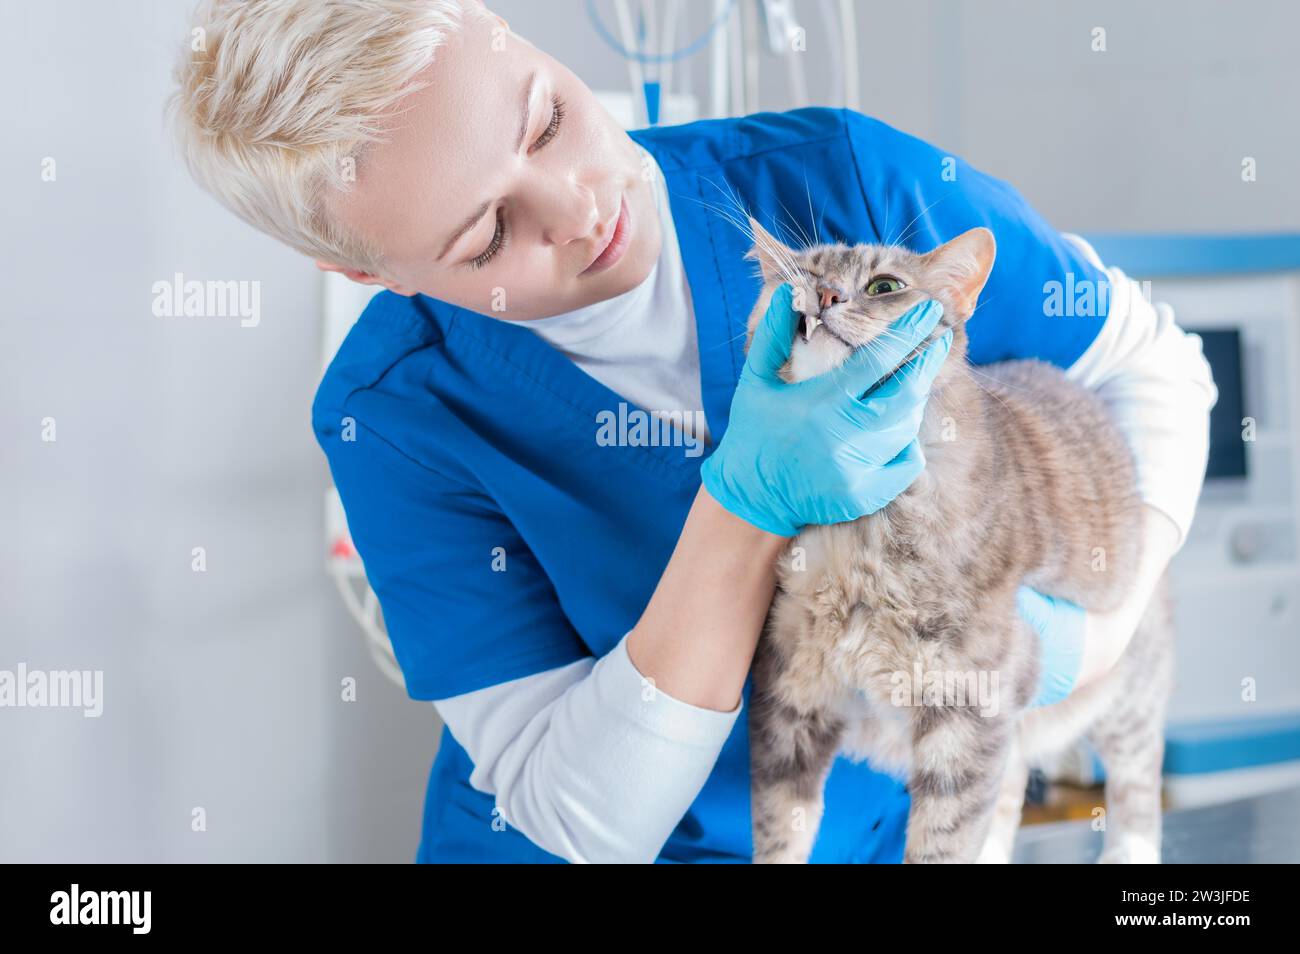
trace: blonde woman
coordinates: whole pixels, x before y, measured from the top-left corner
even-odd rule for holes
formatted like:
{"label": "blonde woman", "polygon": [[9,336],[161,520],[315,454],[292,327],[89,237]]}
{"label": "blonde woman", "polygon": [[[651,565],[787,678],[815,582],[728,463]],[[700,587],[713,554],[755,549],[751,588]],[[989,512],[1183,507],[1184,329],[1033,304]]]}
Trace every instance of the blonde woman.
{"label": "blonde woman", "polygon": [[[848,372],[810,387],[784,385],[772,375],[800,320],[788,303],[770,309],[747,356],[743,330],[760,288],[745,233],[718,208],[749,208],[772,230],[784,210],[816,209],[802,228],[851,241],[898,241],[923,250],[978,224],[996,232],[1000,258],[968,333],[974,362],[1033,355],[1055,363],[1105,397],[1134,449],[1150,514],[1146,565],[1132,605],[1102,619],[1027,590],[1024,609],[1044,638],[1043,704],[1104,672],[1123,650],[1152,584],[1185,536],[1202,481],[1213,387],[1198,341],[1131,291],[1128,279],[1046,224],[1010,187],[921,142],[850,110],[809,109],[624,132],[569,69],[519,36],[476,0],[213,0],[198,11],[207,49],[183,56],[174,108],[186,160],[199,182],[242,218],[351,280],[384,286],[350,332],[319,387],[312,417],[412,697],[433,703],[446,725],[428,787],[419,861],[748,861],[751,852],[745,702],[748,670],[774,586],[773,560],[800,526],[854,519],[888,504],[925,466],[914,440],[929,381],[947,354],[941,338],[898,375],[888,375],[936,326],[936,306],[920,306],[897,323],[891,349],[857,356]],[[833,766],[814,861],[899,861],[909,798],[900,782],[843,760]],[[1094,289],[1096,306],[1063,319],[1044,306],[1049,283]]]}

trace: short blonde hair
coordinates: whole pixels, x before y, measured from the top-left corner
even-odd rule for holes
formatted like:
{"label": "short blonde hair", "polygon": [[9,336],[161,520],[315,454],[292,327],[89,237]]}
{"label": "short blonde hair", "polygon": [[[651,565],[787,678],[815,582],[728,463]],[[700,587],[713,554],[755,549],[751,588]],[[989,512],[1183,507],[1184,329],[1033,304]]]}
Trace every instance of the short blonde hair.
{"label": "short blonde hair", "polygon": [[183,157],[193,177],[220,202],[250,224],[310,256],[373,273],[381,272],[384,257],[373,239],[348,234],[325,210],[329,189],[348,190],[366,145],[382,139],[382,119],[404,95],[424,86],[414,78],[433,61],[434,51],[461,28],[463,15],[490,16],[475,0],[205,0],[196,12],[190,41],[175,69],[177,88],[167,103]]}

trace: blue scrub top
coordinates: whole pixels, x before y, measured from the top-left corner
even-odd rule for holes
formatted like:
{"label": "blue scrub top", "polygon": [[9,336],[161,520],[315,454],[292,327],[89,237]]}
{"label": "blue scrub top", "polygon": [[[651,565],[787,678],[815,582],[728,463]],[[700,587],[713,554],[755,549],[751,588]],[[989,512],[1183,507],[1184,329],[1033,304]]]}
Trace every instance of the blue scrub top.
{"label": "blue scrub top", "polygon": [[[313,404],[313,421],[412,698],[434,701],[609,652],[638,620],[668,561],[698,487],[701,461],[672,446],[598,446],[598,416],[625,401],[526,328],[420,295],[407,297],[384,291],[371,301],[327,370]],[[912,137],[850,110],[810,108],[633,131],[631,137],[654,155],[664,173],[696,317],[705,415],[715,442],[722,438],[741,366],[746,322],[761,285],[743,233],[714,209],[735,196],[775,235],[807,234],[851,242],[897,241],[923,252],[978,224],[991,228],[999,244],[996,264],[968,329],[972,362],[1034,357],[1068,368],[1093,341],[1106,315],[1081,294],[1078,308],[1044,304],[1089,287],[1096,306],[1106,280],[1009,186]],[[418,862],[560,861],[496,816],[493,797],[468,785],[473,763],[445,728],[428,786]],[[831,770],[813,862],[901,861],[909,798],[903,783],[840,757]],[[662,849],[662,862],[747,862],[752,856],[746,683],[742,713],[705,786]]]}

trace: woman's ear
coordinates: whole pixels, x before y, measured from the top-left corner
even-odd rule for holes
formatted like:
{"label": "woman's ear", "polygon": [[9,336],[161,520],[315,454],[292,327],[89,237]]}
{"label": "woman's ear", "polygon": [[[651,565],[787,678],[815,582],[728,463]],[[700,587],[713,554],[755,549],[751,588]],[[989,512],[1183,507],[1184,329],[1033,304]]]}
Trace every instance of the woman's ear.
{"label": "woman's ear", "polygon": [[973,228],[921,257],[927,270],[926,285],[946,296],[955,313],[950,316],[954,322],[967,320],[975,308],[978,297],[989,277],[995,259],[996,245],[993,233],[986,227]]}
{"label": "woman's ear", "polygon": [[748,223],[754,244],[744,256],[745,259],[758,261],[764,282],[768,284],[778,284],[789,280],[794,270],[792,264],[795,253],[765,230],[753,216],[748,216]]}
{"label": "woman's ear", "polygon": [[335,264],[324,260],[317,259],[313,262],[320,271],[338,273],[354,282],[365,285],[381,285],[398,294],[409,297],[416,291],[408,289],[403,285],[375,274]]}

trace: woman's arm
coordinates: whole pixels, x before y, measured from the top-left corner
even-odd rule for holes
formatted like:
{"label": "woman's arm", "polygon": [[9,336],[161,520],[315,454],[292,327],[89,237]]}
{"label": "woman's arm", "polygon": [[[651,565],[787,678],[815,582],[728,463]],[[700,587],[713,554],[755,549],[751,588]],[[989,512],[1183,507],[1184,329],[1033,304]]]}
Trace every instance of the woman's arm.
{"label": "woman's arm", "polygon": [[[1181,330],[1169,305],[1147,301],[1138,284],[1116,268],[1105,269],[1111,292],[1110,310],[1097,338],[1065,374],[1096,393],[1106,405],[1134,455],[1138,491],[1145,504],[1142,561],[1125,604],[1107,613],[1087,613],[1085,646],[1078,684],[1083,685],[1108,671],[1124,652],[1168,564],[1187,537],[1203,483],[1209,448],[1209,414],[1219,395],[1198,336]],[[1081,237],[1067,233],[1064,237],[1081,250],[1097,269],[1104,267],[1095,250]]]}
{"label": "woman's arm", "polygon": [[470,784],[494,797],[504,820],[545,850],[573,862],[652,862],[704,785],[741,711],[741,692],[774,588],[774,560],[786,539],[754,527],[725,511],[701,488],[663,576],[639,623],[609,654],[433,703],[474,764]]}
{"label": "woman's arm", "polygon": [[[1219,397],[1209,365],[1202,352],[1200,336],[1182,331],[1169,304],[1148,302],[1139,284],[1114,267],[1105,270],[1110,292],[1110,307],[1104,324],[1086,351],[1065,372],[1068,378],[1093,391],[1104,402],[1134,455],[1139,494],[1150,506],[1162,512],[1177,528],[1176,551],[1187,536],[1201,491],[1209,450],[1209,412]],[[1094,249],[1079,236],[1066,233],[1063,237],[1081,250],[1095,268],[1104,268]]]}
{"label": "woman's arm", "polygon": [[730,711],[739,705],[740,695],[775,588],[775,559],[788,538],[759,529],[730,513],[701,488],[667,567],[645,611],[628,638],[628,653],[637,669],[660,690],[686,702],[705,708]]}

